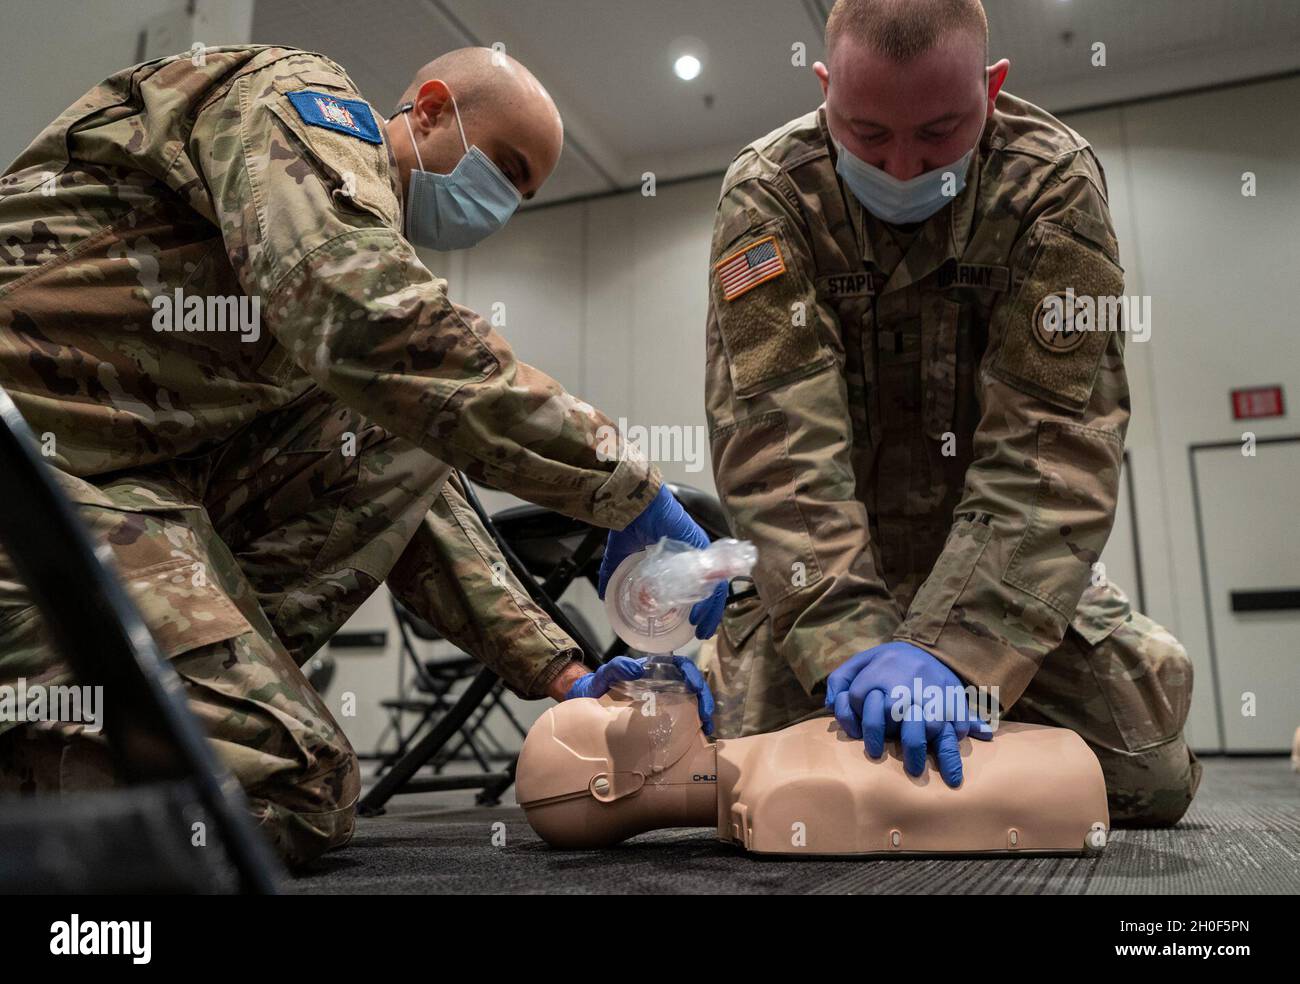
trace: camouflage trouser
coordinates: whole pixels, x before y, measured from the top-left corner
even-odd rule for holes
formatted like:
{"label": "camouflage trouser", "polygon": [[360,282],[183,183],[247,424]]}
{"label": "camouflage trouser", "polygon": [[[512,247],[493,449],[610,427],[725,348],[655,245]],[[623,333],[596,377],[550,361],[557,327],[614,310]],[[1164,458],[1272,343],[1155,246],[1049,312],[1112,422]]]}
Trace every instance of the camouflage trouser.
{"label": "camouflage trouser", "polygon": [[[111,549],[116,568],[163,651],[184,682],[191,707],[204,724],[218,753],[246,789],[255,817],[285,859],[297,865],[351,839],[360,782],[357,758],[344,733],[298,667],[348,618],[402,557],[446,478],[448,467],[313,390],[286,409],[257,420],[212,453],[88,483],[62,477],[97,543]],[[0,725],[0,791],[60,792],[102,787],[114,781],[102,733],[92,734],[79,724]],[[70,682],[66,669],[49,649],[38,612],[0,554],[0,684]],[[422,559],[406,556],[403,563],[419,569]],[[105,694],[106,715],[113,714],[112,694]]]}
{"label": "camouflage trouser", "polygon": [[[1002,716],[1006,719],[1068,728],[1082,735],[1099,759],[1105,777],[1113,825],[1165,826],[1182,818],[1199,785],[1202,767],[1186,744],[1182,731],[1190,706],[1193,668],[1181,644],[1165,629],[1132,608],[1118,587],[1088,588],[1060,646],[1048,655],[1023,695]],[[705,647],[700,656],[716,698],[715,733],[724,738],[776,730],[823,711],[821,694],[810,698],[772,647],[770,622],[753,596],[730,605],[714,647]]]}

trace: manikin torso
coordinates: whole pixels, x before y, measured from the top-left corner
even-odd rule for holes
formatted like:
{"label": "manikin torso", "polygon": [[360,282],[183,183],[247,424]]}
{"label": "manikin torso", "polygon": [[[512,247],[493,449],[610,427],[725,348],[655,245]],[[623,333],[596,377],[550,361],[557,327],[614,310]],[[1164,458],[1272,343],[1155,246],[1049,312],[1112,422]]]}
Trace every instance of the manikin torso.
{"label": "manikin torso", "polygon": [[692,696],[658,693],[651,699],[614,691],[598,700],[576,699],[553,706],[533,725],[521,753],[517,773],[518,799],[535,831],[554,847],[602,848],[651,829],[689,826],[715,826],[718,837],[757,853],[814,855],[944,853],[1080,853],[1104,847],[1108,817],[1104,782],[1099,764],[1082,739],[1070,730],[1003,723],[991,742],[962,741],[964,783],[955,790],[945,785],[931,766],[919,779],[905,775],[897,743],[889,742],[883,759],[868,759],[861,741],[846,737],[831,717],[816,718],[773,733],[713,742],[702,735]]}

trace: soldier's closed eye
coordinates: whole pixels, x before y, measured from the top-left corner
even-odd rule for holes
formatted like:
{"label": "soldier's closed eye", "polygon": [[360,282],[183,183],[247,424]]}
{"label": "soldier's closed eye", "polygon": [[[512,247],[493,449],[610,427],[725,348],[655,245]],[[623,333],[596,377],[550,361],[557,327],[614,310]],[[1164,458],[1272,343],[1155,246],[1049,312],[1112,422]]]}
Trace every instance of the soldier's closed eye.
{"label": "soldier's closed eye", "polygon": [[945,140],[952,136],[956,129],[956,126],[951,126],[940,130],[928,128],[922,130],[919,135],[922,140],[937,142]]}
{"label": "soldier's closed eye", "polygon": [[932,119],[918,128],[917,133],[920,138],[926,140],[942,140],[952,135],[961,123],[963,118],[957,113],[948,113],[936,118]]}
{"label": "soldier's closed eye", "polygon": [[[531,169],[526,159],[520,152],[513,148],[508,148],[503,152],[500,167],[505,175],[522,193],[524,188],[528,187],[531,177]],[[526,200],[531,199],[534,193],[532,189],[521,195]]]}

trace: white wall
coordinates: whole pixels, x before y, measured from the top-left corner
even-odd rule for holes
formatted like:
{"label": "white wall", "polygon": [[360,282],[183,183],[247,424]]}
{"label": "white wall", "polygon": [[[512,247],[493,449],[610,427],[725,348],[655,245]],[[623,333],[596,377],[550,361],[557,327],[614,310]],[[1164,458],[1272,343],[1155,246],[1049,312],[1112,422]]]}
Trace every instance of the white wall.
{"label": "white wall", "polygon": [[[1198,673],[1188,738],[1201,750],[1219,747],[1187,448],[1195,442],[1240,438],[1245,427],[1231,420],[1229,388],[1282,382],[1292,400],[1300,400],[1300,341],[1289,284],[1300,257],[1300,116],[1277,110],[1300,101],[1300,80],[1291,79],[1081,114],[1066,119],[1094,143],[1106,170],[1129,294],[1151,294],[1154,324],[1152,341],[1127,348],[1134,409],[1129,438],[1148,612],[1184,640]],[[428,258],[431,267],[450,279],[454,295],[482,312],[503,301],[507,320],[503,330],[521,355],[612,416],[627,416],[632,424],[704,424],[702,397],[708,248],[718,179],[660,188],[655,198],[627,195],[521,213],[507,229],[469,254]],[[661,463],[669,478],[713,490],[709,469],[690,472],[681,460]],[[1262,699],[1291,701],[1300,724],[1300,697],[1276,691],[1264,669],[1251,677]],[[1249,428],[1261,436],[1300,433],[1293,419],[1257,422]],[[1258,198],[1241,196],[1241,174],[1249,169],[1258,175]],[[1220,643],[1219,661],[1252,658]],[[1232,503],[1203,503],[1209,523]],[[1241,458],[1241,481],[1250,484],[1253,459]],[[1224,694],[1224,706],[1234,713],[1241,695]],[[1300,480],[1298,473],[1279,494],[1289,499]],[[1115,570],[1130,566],[1126,558],[1116,557]]]}
{"label": "white wall", "polygon": [[196,0],[192,9],[187,0],[134,0],[129,4],[106,4],[98,0],[66,0],[57,4],[43,0],[6,0],[3,12],[4,55],[0,60],[0,92],[5,94],[4,127],[0,129],[0,169],[7,167],[43,128],[97,82],[141,60],[185,51],[196,41],[212,45],[250,42],[253,0]]}
{"label": "white wall", "polygon": [[[709,179],[658,189],[656,196],[622,195],[519,214],[504,231],[460,258],[463,270],[445,273],[463,302],[483,313],[502,303],[508,320],[502,330],[523,360],[534,363],[613,418],[626,417],[629,425],[682,425],[703,428],[704,340],[709,239],[719,181]],[[693,461],[668,461],[661,464],[669,479],[713,490],[706,444],[693,439],[681,449],[698,451]]]}
{"label": "white wall", "polygon": [[[1209,626],[1206,620],[1188,446],[1206,441],[1239,440],[1247,429],[1261,437],[1299,434],[1294,418],[1233,422],[1228,390],[1249,385],[1282,384],[1291,400],[1300,398],[1300,337],[1289,285],[1300,259],[1300,117],[1288,109],[1300,95],[1300,79],[1293,78],[1068,117],[1066,121],[1094,141],[1107,172],[1129,292],[1152,296],[1154,327],[1150,344],[1129,346],[1129,364],[1134,393],[1134,420],[1128,443],[1138,485],[1138,511],[1149,612],[1176,632],[1193,656],[1197,677],[1189,735],[1196,747],[1217,748],[1220,742],[1214,711]],[[1293,723],[1300,724],[1300,697],[1266,669],[1279,655],[1295,666],[1297,653],[1260,655],[1234,650],[1232,636],[1218,632],[1218,661],[1259,668],[1232,678],[1250,680],[1261,699],[1291,703]],[[1203,500],[1203,523],[1227,523],[1235,503]],[[1261,480],[1256,458],[1238,457],[1240,484],[1251,487]],[[1220,694],[1225,712],[1241,716],[1241,692]],[[1257,197],[1242,196],[1242,174],[1248,170],[1257,174]],[[1277,498],[1289,502],[1300,483],[1300,474],[1291,473],[1289,487],[1276,489]],[[1300,581],[1291,557],[1290,586]]]}

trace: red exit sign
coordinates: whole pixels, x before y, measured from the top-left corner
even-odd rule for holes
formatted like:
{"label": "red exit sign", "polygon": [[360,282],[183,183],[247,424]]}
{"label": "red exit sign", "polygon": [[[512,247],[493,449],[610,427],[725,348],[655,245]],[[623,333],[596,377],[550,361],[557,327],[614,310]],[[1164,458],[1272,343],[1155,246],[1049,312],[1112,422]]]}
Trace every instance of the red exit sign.
{"label": "red exit sign", "polygon": [[1234,420],[1277,417],[1285,416],[1283,390],[1281,386],[1266,386],[1231,390]]}

